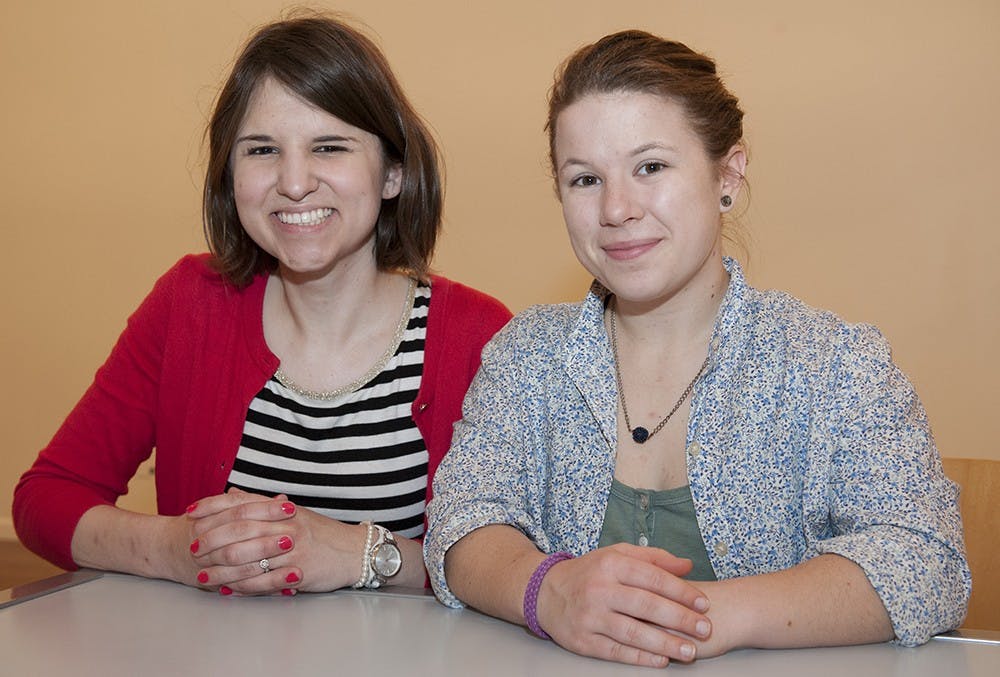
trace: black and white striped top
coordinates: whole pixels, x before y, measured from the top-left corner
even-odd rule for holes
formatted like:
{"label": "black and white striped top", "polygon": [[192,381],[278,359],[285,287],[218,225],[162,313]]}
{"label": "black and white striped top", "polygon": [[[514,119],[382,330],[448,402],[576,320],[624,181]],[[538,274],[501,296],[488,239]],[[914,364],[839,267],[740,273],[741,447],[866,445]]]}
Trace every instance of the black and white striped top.
{"label": "black and white striped top", "polygon": [[397,347],[381,370],[354,390],[320,398],[283,384],[277,375],[269,380],[250,404],[241,442],[227,485],[266,495],[286,494],[294,504],[350,524],[369,519],[403,536],[413,538],[423,535],[427,482],[428,456],[426,445],[411,416],[411,407],[418,393],[423,367],[427,317],[431,288],[419,283],[415,288],[412,308]]}

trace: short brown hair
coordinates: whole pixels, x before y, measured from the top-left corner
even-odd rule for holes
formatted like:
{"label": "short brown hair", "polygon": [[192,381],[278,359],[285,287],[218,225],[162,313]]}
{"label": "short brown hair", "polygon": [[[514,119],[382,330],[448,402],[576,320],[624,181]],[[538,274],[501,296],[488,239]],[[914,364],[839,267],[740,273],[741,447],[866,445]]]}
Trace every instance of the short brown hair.
{"label": "short brown hair", "polygon": [[403,270],[422,278],[426,275],[441,222],[442,194],[438,149],[429,131],[406,98],[381,51],[371,40],[338,18],[312,13],[266,25],[252,36],[243,49],[219,95],[208,127],[209,155],[203,194],[203,221],[205,235],[217,269],[233,284],[245,287],[256,274],[274,269],[277,261],[257,245],[245,231],[237,215],[230,159],[235,140],[256,88],[268,75],[299,97],[347,123],[379,137],[386,161],[402,166],[402,182],[399,196],[383,201],[375,229],[375,261],[380,270]]}
{"label": "short brown hair", "polygon": [[576,51],[560,67],[549,95],[549,110],[546,128],[549,136],[551,169],[556,175],[555,140],[557,118],[563,110],[586,95],[622,92],[640,92],[660,95],[681,105],[710,158],[719,162],[743,136],[743,112],[736,97],[728,91],[718,76],[715,63],[711,58],[693,51],[682,43],[666,40],[643,31],[628,30],[606,36]]}

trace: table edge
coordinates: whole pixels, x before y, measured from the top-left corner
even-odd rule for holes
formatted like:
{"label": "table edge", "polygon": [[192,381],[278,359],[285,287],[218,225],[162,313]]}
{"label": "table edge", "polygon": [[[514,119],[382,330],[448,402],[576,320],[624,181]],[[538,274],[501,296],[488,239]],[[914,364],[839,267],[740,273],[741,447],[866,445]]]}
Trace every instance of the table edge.
{"label": "table edge", "polygon": [[64,573],[4,590],[0,590],[0,609],[15,605],[71,587],[92,581],[103,577],[106,573],[96,570],[82,569],[76,571]]}
{"label": "table edge", "polygon": [[[26,602],[64,589],[96,580],[108,575],[130,576],[125,574],[88,569],[75,570],[4,590],[0,590],[0,609]],[[1000,646],[1000,631],[960,628],[952,631],[933,636],[931,641],[944,641],[966,643],[980,643]],[[335,594],[358,595],[369,595],[373,594],[381,596],[424,599],[436,601],[432,591],[427,588],[393,587],[372,590],[357,590],[349,588],[333,592]]]}

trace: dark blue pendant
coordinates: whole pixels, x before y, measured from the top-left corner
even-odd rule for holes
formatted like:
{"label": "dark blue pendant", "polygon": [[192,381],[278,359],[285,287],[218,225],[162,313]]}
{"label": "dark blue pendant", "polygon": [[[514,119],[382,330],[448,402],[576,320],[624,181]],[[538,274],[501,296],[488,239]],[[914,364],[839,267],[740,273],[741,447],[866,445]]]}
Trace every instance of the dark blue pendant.
{"label": "dark blue pendant", "polygon": [[635,442],[641,444],[645,442],[648,438],[649,434],[648,430],[640,426],[635,428],[631,431],[632,437]]}

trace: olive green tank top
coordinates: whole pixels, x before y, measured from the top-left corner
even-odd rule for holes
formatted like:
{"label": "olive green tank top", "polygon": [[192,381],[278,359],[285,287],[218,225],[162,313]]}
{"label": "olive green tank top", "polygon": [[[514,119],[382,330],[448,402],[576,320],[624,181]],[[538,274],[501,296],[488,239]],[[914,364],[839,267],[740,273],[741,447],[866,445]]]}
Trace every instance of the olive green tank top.
{"label": "olive green tank top", "polygon": [[716,580],[697,522],[692,496],[688,485],[669,490],[657,491],[634,489],[613,479],[607,508],[599,541],[601,547],[621,542],[661,548],[676,556],[692,559],[694,567],[686,579],[698,581],[712,581]]}

